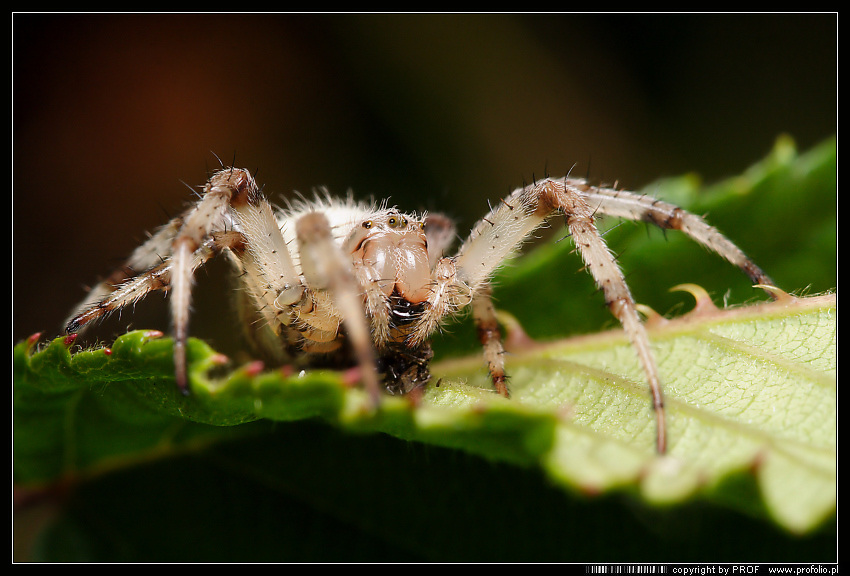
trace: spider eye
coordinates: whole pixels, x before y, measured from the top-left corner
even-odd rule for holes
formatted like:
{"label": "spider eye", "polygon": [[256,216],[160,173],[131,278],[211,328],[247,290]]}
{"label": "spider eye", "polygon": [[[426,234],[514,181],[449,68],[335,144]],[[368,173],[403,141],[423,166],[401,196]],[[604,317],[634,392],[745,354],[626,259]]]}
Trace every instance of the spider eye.
{"label": "spider eye", "polygon": [[424,222],[418,222],[419,229],[424,231],[425,230],[425,226]]}
{"label": "spider eye", "polygon": [[406,227],[408,223],[407,219],[403,217],[401,219],[401,226]]}
{"label": "spider eye", "polygon": [[373,222],[370,220],[366,221],[365,220],[362,224],[363,228],[368,229],[369,229],[373,226]]}
{"label": "spider eye", "polygon": [[397,223],[397,219],[394,217],[390,217],[388,220],[388,225],[391,227],[396,227]]}

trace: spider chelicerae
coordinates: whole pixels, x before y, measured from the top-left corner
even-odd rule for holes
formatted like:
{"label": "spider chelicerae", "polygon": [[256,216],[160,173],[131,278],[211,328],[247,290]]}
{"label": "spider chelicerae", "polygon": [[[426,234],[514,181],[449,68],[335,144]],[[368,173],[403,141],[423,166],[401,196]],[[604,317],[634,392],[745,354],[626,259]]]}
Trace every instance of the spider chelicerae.
{"label": "spider chelicerae", "polygon": [[95,287],[68,319],[66,331],[71,334],[155,291],[168,291],[173,328],[176,385],[187,392],[186,355],[193,276],[208,260],[222,253],[233,265],[244,289],[238,292],[237,306],[249,341],[265,356],[281,363],[342,358],[360,366],[363,385],[376,406],[383,390],[399,395],[418,390],[429,381],[430,338],[442,323],[470,306],[495,391],[508,397],[503,347],[489,282],[495,270],[548,218],[561,214],[575,246],[600,289],[612,314],[620,321],[644,369],[656,417],[656,449],[665,453],[667,443],[663,396],[656,363],[633,298],[616,261],[594,223],[597,214],[647,222],[662,228],[680,230],[740,268],[755,285],[774,286],[769,277],[732,242],[701,218],[671,204],[637,193],[591,185],[579,178],[547,178],[519,188],[500,201],[476,224],[455,255],[446,255],[456,235],[451,219],[438,214],[414,215],[386,206],[336,199],[327,194],[291,202],[286,209],[275,209],[260,191],[249,171],[227,166],[212,174],[195,204],[154,233],[113,275]]}

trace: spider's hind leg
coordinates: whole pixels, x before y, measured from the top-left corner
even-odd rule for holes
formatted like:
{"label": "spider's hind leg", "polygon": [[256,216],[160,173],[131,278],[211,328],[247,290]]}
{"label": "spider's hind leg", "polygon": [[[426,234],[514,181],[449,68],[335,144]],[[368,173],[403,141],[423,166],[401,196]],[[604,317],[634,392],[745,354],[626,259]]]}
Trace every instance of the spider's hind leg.
{"label": "spider's hind leg", "polygon": [[[178,217],[162,227],[140,246],[136,248],[127,260],[107,278],[92,288],[87,295],[74,309],[64,323],[66,333],[75,333],[83,331],[96,320],[106,315],[113,310],[122,307],[126,298],[119,296],[113,299],[112,295],[121,287],[126,287],[127,283],[141,274],[149,273],[156,275],[155,269],[165,260],[170,252],[170,244],[182,225],[182,218]],[[131,302],[137,300],[149,291],[157,289],[159,283],[150,277],[146,282],[149,288],[132,290],[138,297],[130,298]]]}

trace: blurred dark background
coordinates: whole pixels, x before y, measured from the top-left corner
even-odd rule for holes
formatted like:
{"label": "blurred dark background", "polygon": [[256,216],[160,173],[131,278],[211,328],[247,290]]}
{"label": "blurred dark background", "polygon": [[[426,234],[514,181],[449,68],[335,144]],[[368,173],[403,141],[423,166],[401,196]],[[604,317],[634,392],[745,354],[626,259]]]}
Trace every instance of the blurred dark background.
{"label": "blurred dark background", "polygon": [[254,171],[271,197],[324,185],[341,194],[351,188],[360,197],[389,197],[403,209],[444,211],[456,218],[464,235],[488,205],[533,176],[574,174],[636,190],[661,177],[695,171],[709,182],[736,174],[768,153],[778,135],[788,133],[803,151],[837,132],[837,14],[721,15],[65,15],[14,14],[13,18],[13,337],[15,341],[37,331],[56,332],[69,309],[84,296],[83,286],[110,272],[150,231],[178,212],[191,195],[183,183],[201,186],[219,157]]}

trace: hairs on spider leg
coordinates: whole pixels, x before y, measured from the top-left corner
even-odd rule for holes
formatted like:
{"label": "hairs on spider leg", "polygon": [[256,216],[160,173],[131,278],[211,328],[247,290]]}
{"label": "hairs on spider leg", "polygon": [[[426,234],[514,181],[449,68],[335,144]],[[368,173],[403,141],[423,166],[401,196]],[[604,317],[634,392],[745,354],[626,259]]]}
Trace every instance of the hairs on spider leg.
{"label": "hairs on spider leg", "polygon": [[573,163],[571,167],[566,171],[564,177],[563,177],[565,184],[567,180],[571,175],[572,171],[577,165],[577,163]]}
{"label": "hairs on spider leg", "polygon": [[[202,196],[196,187],[190,185],[186,182],[183,179],[177,180],[186,187],[190,191],[192,195],[196,196],[199,200]],[[163,209],[164,212],[166,212],[166,216],[170,215]],[[171,219],[169,216],[169,220]]]}
{"label": "hairs on spider leg", "polygon": [[[218,162],[219,164],[219,169],[223,168],[225,167],[223,162],[221,159],[214,151],[210,150],[210,152]],[[213,175],[209,167],[207,166],[206,170],[207,176],[207,180],[209,180],[212,176]]]}
{"label": "hairs on spider leg", "polygon": [[620,219],[616,224],[602,231],[600,231],[600,235],[604,237],[605,236],[617,228],[626,224],[628,221],[624,219]]}
{"label": "hairs on spider leg", "polygon": [[668,241],[667,230],[666,228],[660,228],[657,226],[650,226],[650,222],[644,222],[647,236],[649,239],[652,229],[660,229],[661,232],[665,241]]}
{"label": "hairs on spider leg", "polygon": [[221,159],[214,151],[210,150],[210,152],[215,158],[219,163],[220,167],[224,167],[224,165]]}

